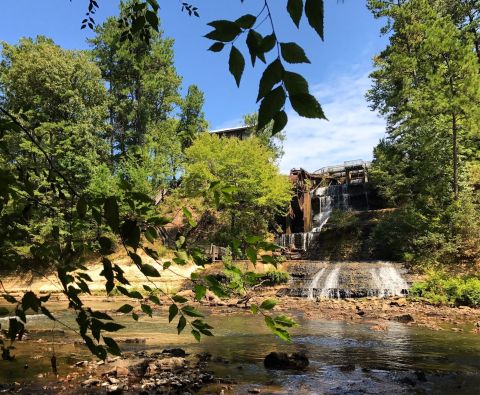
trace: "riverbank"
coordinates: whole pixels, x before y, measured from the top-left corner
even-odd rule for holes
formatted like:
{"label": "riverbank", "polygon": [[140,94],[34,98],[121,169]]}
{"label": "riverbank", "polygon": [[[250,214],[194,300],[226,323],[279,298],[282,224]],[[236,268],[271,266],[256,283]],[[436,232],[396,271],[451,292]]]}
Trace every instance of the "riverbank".
{"label": "riverbank", "polygon": [[[214,326],[215,337],[202,339],[198,344],[189,333],[176,335],[176,324],[167,322],[168,299],[161,299],[163,305],[154,309],[153,318],[142,314],[137,322],[115,310],[128,299],[120,297],[87,297],[87,305],[109,313],[127,328],[114,334],[124,354],[122,358],[109,358],[106,363],[94,360],[74,334],[58,327],[52,332],[51,322],[41,317],[28,320],[26,338],[16,345],[17,362],[1,362],[6,377],[17,377],[2,389],[15,393],[77,394],[82,393],[138,393],[142,391],[166,393],[248,393],[312,393],[321,374],[321,386],[330,394],[340,394],[353,389],[360,391],[366,385],[371,389],[393,393],[401,389],[440,384],[442,379],[449,385],[460,380],[471,382],[480,379],[474,372],[480,369],[476,352],[480,347],[477,323],[480,319],[479,309],[437,307],[399,297],[381,299],[373,298],[340,300],[330,299],[317,301],[287,296],[279,298],[272,314],[290,314],[299,322],[300,326],[292,330],[293,344],[277,340],[265,326],[262,318],[251,314],[248,304],[274,297],[281,287],[260,289],[246,305],[237,299],[220,300],[211,294],[195,305],[206,314],[206,321]],[[304,373],[266,371],[262,359],[271,351],[306,352],[312,366]],[[62,298],[53,295],[50,308],[64,320],[71,319]],[[52,351],[56,351],[60,377],[52,375],[49,361]],[[180,347],[191,355],[168,354],[161,351],[173,347]],[[187,298],[191,291],[185,290],[180,293]],[[461,348],[450,357],[451,349]],[[5,369],[11,369],[10,376]]]}

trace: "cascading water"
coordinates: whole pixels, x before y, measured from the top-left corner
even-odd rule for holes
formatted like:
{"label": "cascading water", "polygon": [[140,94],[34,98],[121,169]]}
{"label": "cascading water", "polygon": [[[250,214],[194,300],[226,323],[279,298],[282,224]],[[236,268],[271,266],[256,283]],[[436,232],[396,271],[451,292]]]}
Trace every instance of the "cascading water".
{"label": "cascading water", "polygon": [[[317,269],[310,273],[312,274],[311,280],[302,276],[297,280],[293,281],[289,290],[289,294],[293,296],[306,296],[312,300],[317,299],[361,297],[373,296],[378,297],[400,296],[408,294],[408,284],[402,274],[404,269],[402,265],[383,261],[369,262],[316,262],[312,261],[306,264]],[[298,262],[299,267],[305,268],[306,263]]]}
{"label": "cascading water", "polygon": [[379,266],[370,269],[373,283],[372,289],[376,296],[383,297],[404,295],[407,291],[408,285],[399,272],[391,263],[385,262]]}
{"label": "cascading water", "polygon": [[310,195],[311,199],[315,204],[317,209],[313,210],[312,223],[312,229],[310,232],[287,234],[280,235],[277,239],[277,243],[282,247],[289,249],[294,249],[303,251],[307,251],[311,243],[317,240],[319,234],[328,221],[334,207],[344,210],[349,210],[349,202],[348,185],[344,184],[338,185],[332,185],[325,187],[319,187],[313,190]]}
{"label": "cascading water", "polygon": [[322,268],[317,272],[309,285],[307,292],[307,295],[308,299],[314,299],[314,290],[318,288],[318,284],[325,271],[325,268]]}

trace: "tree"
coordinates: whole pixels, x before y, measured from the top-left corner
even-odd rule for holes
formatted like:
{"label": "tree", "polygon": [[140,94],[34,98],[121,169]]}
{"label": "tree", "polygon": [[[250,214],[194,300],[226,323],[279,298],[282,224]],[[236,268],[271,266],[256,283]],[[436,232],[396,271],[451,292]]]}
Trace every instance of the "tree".
{"label": "tree", "polygon": [[[73,230],[65,226],[72,203],[62,189],[73,188],[80,194],[89,186],[91,169],[106,157],[107,148],[101,139],[106,113],[106,93],[101,81],[100,71],[84,52],[64,50],[45,37],[34,39],[22,39],[18,45],[3,44],[2,61],[0,72],[0,89],[2,97],[2,108],[21,117],[23,125],[29,130],[29,136],[17,128],[9,128],[2,134],[1,157],[3,173],[11,182],[16,181],[17,195],[3,204],[4,215],[1,219],[8,223],[2,235],[2,246],[10,252],[2,255],[0,267],[11,267],[23,257],[28,262],[32,259],[42,262],[41,254],[35,257],[35,249],[54,239],[61,230],[66,239],[73,237]],[[8,181],[2,187],[8,190]],[[12,181],[12,172],[17,173]]]}
{"label": "tree", "polygon": [[256,126],[258,122],[258,113],[253,113],[244,115],[243,120],[245,126],[250,126],[254,132],[253,131],[253,135],[257,136],[262,143],[269,148],[274,152],[276,161],[280,160],[284,153],[283,146],[283,142],[285,141],[286,135],[284,130],[277,133],[273,133],[273,128],[274,124],[271,122],[260,130],[256,130]]}
{"label": "tree", "polygon": [[204,96],[202,91],[195,85],[190,85],[188,89],[187,95],[180,105],[181,109],[180,118],[178,125],[178,133],[183,141],[181,145],[185,148],[191,145],[192,141],[201,133],[207,131],[208,124],[204,117],[203,109],[204,101]]}
{"label": "tree", "polygon": [[[136,36],[130,40],[122,40],[122,31],[117,19],[112,17],[96,29],[97,36],[90,41],[93,48],[94,59],[102,71],[102,75],[107,83],[109,95],[110,141],[112,158],[118,160],[129,152],[134,155],[135,147],[143,144],[149,127],[167,119],[172,114],[175,107],[181,104],[181,98],[178,91],[182,80],[176,73],[173,63],[173,40],[163,38],[159,32],[150,28],[150,39],[148,43]],[[120,18],[124,16],[132,2],[122,4]]]}
{"label": "tree", "polygon": [[[57,144],[46,144],[45,135],[56,137],[57,129],[62,133],[64,125],[76,127],[68,117],[73,114],[87,130],[91,130],[88,122],[96,120],[94,108],[100,109],[98,118],[103,119],[102,102],[74,84],[83,95],[73,102],[69,102],[71,91],[61,88],[66,103],[73,105],[67,112],[55,89],[45,89],[53,101],[44,108],[66,116],[65,125],[62,117],[54,118],[54,127],[47,127],[47,119],[39,122],[33,117],[23,120],[14,107],[0,106],[0,140],[4,147],[16,132],[25,139],[25,156],[31,155],[32,161],[14,162],[2,155],[0,166],[0,212],[2,224],[10,224],[1,235],[0,248],[4,260],[15,254],[17,241],[31,240],[35,233],[24,226],[33,212],[41,218],[45,210],[54,218],[62,218],[43,241],[35,244],[29,251],[44,262],[55,267],[62,289],[76,318],[80,335],[91,352],[104,360],[108,352],[119,354],[118,344],[107,334],[123,328],[103,312],[93,310],[83,304],[82,295],[90,292],[88,284],[91,280],[82,264],[85,254],[98,253],[101,257],[106,292],[117,291],[137,302],[135,306],[126,304],[118,310],[138,318],[135,307],[151,315],[151,304],[160,304],[153,288],[145,284],[145,294],[127,288],[129,283],[121,267],[112,263],[108,256],[115,238],[147,281],[160,276],[160,271],[169,269],[170,264],[159,261],[157,253],[144,242],[154,241],[167,219],[159,216],[151,196],[133,189],[131,180],[120,177],[118,185],[112,185],[102,194],[97,181],[107,175],[104,164],[85,176],[77,167],[68,169],[68,158],[49,150]],[[126,155],[139,159],[138,146],[144,146],[151,122],[156,127],[165,120],[178,102],[178,78],[171,66],[171,43],[161,40],[159,31],[158,6],[157,0],[132,0],[124,3],[118,20],[110,19],[98,30],[99,38],[93,41],[96,57],[110,93],[108,102],[110,126],[106,133],[103,127],[94,128],[88,140],[70,147],[77,152],[102,150],[102,144],[97,144],[95,132],[109,138],[111,171]],[[307,56],[297,43],[284,41],[277,37],[269,2],[265,0],[256,15],[246,14],[233,21],[218,20],[209,23],[213,29],[206,37],[215,41],[210,50],[217,52],[229,46],[229,68],[238,85],[244,72],[245,58],[236,45],[239,37],[244,36],[252,64],[258,60],[267,64],[267,55],[272,54],[273,59],[266,68],[260,81],[258,100],[260,104],[257,128],[261,129],[273,120],[273,135],[282,130],[287,122],[285,107],[288,98],[294,110],[302,116],[313,118],[325,118],[321,106],[309,92],[308,83],[301,75],[286,70],[285,63],[309,63]],[[15,315],[21,319],[10,318],[6,341],[1,338],[2,357],[9,359],[13,342],[22,335],[27,318],[24,312],[29,309],[45,315],[53,321],[59,320],[44,306],[50,295],[40,296],[30,291],[18,298],[2,288],[2,296],[15,306]],[[177,328],[179,333],[189,326],[195,339],[212,335],[210,328],[202,319],[202,315],[179,295],[170,296],[169,321],[178,318]],[[323,0],[288,0],[286,9],[297,28],[304,12],[309,25],[323,38]],[[287,329],[294,324],[283,316],[274,317],[267,313],[275,304],[267,300],[251,309],[254,314],[261,313],[268,327],[280,338],[289,340]],[[199,250],[186,248],[184,236],[177,239],[174,263],[185,264],[190,258],[201,267],[207,262]],[[254,236],[232,243],[234,252],[242,241],[252,262],[256,262],[259,250],[272,251],[276,247]],[[226,290],[213,278],[192,278],[197,300],[209,289],[221,297]],[[95,28],[93,16],[98,6],[97,0],[90,0],[82,27]],[[48,186],[32,183],[31,178],[38,177],[35,158],[45,163],[43,175],[48,182]],[[87,87],[98,87],[104,98],[104,89],[95,70],[83,81]],[[60,202],[58,209],[50,202],[44,203],[37,197],[47,190]],[[257,19],[269,20],[271,29],[263,36],[256,28]],[[44,72],[45,79],[37,79],[39,88],[50,87],[48,77]],[[184,2],[183,7],[189,14],[198,15],[196,8]],[[262,255],[262,261],[269,263],[277,262],[271,255]],[[154,264],[144,262],[138,251],[143,251]],[[230,193],[225,186],[218,194],[226,199]],[[188,210],[183,210],[193,227],[195,222]],[[23,254],[17,254],[21,263],[29,263]],[[167,78],[156,78],[160,67]],[[37,134],[38,125],[45,126],[44,134]],[[166,66],[156,62],[151,63],[152,58],[166,61]],[[12,97],[4,93],[3,105]],[[280,187],[276,195],[286,199]],[[86,229],[88,233],[78,234],[78,229]],[[67,68],[67,76],[76,78]],[[32,114],[38,103],[33,102]],[[210,185],[205,194],[215,187]],[[123,74],[130,78],[122,81]],[[260,197],[256,205],[263,204]],[[11,216],[11,208],[17,211]]]}
{"label": "tree", "polygon": [[212,210],[217,207],[218,189],[212,188],[208,194],[202,194],[202,191],[208,190],[210,185],[218,185],[219,189],[226,184],[231,191],[231,197],[221,205],[218,211],[220,215],[220,228],[214,236],[215,241],[228,244],[235,239],[241,239],[250,234],[265,235],[269,225],[273,223],[276,215],[285,214],[291,198],[291,185],[287,177],[280,175],[278,169],[274,163],[274,152],[263,144],[259,138],[254,137],[244,140],[240,140],[236,138],[220,138],[216,135],[205,134],[198,137],[193,144],[185,153],[186,157],[185,174],[182,181],[182,189],[186,197],[204,197],[204,202],[207,210]]}
{"label": "tree", "polygon": [[[447,240],[454,238],[451,213],[448,209],[464,193],[469,195],[469,186],[460,180],[466,177],[465,170],[469,162],[478,158],[478,136],[480,93],[480,83],[476,58],[472,42],[455,24],[450,15],[442,13],[444,3],[424,0],[409,0],[398,5],[375,1],[368,3],[377,15],[390,17],[389,27],[391,31],[390,44],[375,60],[376,70],[371,74],[374,84],[368,95],[373,107],[386,117],[388,130],[387,140],[380,143],[375,150],[375,157],[372,176],[384,195],[405,207],[413,207],[419,217],[429,218],[428,223],[422,219],[417,222],[426,224],[413,236],[416,240],[418,251],[439,251],[448,244]],[[428,245],[420,245],[422,238]]]}

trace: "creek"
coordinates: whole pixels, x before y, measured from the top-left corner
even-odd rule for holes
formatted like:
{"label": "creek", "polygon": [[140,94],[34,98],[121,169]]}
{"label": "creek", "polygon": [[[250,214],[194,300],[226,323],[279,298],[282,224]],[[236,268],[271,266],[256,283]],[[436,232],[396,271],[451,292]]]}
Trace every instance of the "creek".
{"label": "creek", "polygon": [[[335,321],[306,319],[301,311],[292,311],[301,326],[292,330],[293,343],[289,344],[280,341],[270,334],[260,317],[240,312],[226,315],[212,313],[206,320],[215,327],[215,338],[203,338],[200,343],[195,342],[190,334],[177,335],[175,325],[167,323],[165,311],[151,318],[143,316],[138,323],[120,314],[114,319],[128,327],[117,334],[119,338],[137,338],[146,339],[145,344],[121,343],[123,351],[149,350],[156,351],[169,347],[181,347],[190,353],[208,352],[227,361],[211,363],[210,367],[219,377],[230,377],[238,383],[233,393],[246,393],[253,388],[269,393],[340,394],[363,394],[394,393],[477,394],[480,383],[480,337],[472,333],[455,333],[448,331],[435,331],[388,321],[385,331],[371,331],[371,323],[350,323],[346,321]],[[30,340],[19,342],[15,351],[18,360],[12,362],[0,361],[0,383],[52,380],[49,363],[52,350],[51,335],[46,331],[42,336],[38,335]],[[305,372],[282,371],[268,371],[263,366],[263,357],[272,351],[305,352],[310,360],[310,367]],[[75,362],[90,357],[85,347],[74,343],[75,337],[66,330],[65,334],[56,334],[54,340],[64,343],[54,345],[61,375],[68,373]],[[31,330],[52,330],[52,323],[43,316],[30,318],[27,328]],[[73,325],[73,317],[59,305],[51,307],[62,320]],[[96,308],[114,309],[113,303],[96,303]]]}

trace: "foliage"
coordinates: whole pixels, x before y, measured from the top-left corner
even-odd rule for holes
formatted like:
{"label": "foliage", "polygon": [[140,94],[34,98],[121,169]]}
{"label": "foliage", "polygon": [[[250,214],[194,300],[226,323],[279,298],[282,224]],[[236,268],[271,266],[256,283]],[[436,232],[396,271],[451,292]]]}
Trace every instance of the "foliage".
{"label": "foliage", "polygon": [[[273,122],[271,122],[263,128],[259,130],[255,130],[254,135],[258,137],[261,142],[266,146],[270,148],[274,152],[276,161],[279,161],[284,154],[283,145],[284,140],[285,142],[286,135],[285,131],[280,131],[277,133],[273,133]],[[244,115],[243,120],[245,126],[250,126],[254,129],[258,122],[258,114],[256,113]]]}
{"label": "foliage", "polygon": [[[451,11],[456,8],[463,16],[462,4],[442,1],[410,0],[396,4],[389,2],[370,0],[369,5],[376,17],[386,17],[388,21],[384,31],[390,33],[390,45],[374,60],[376,69],[372,74],[373,86],[367,95],[373,108],[379,111],[387,120],[387,137],[375,148],[371,179],[381,194],[391,205],[399,207],[399,211],[386,216],[372,236],[373,248],[395,259],[408,259],[447,263],[466,258],[462,246],[479,243],[478,216],[474,214],[478,207],[478,199],[472,191],[468,170],[478,159],[480,149],[478,132],[480,95],[479,62],[473,50],[474,41]],[[468,222],[473,232],[469,234],[455,225],[463,221]],[[476,261],[480,256],[470,248],[469,261]]]}
{"label": "foliage", "polygon": [[426,280],[414,283],[408,291],[411,297],[427,301],[433,304],[446,304],[458,306],[480,307],[480,278],[476,277],[452,277],[448,276],[443,273],[435,273],[430,275]]}
{"label": "foliage", "polygon": [[214,236],[214,240],[228,244],[235,238],[242,238],[249,234],[265,234],[270,222],[274,220],[275,215],[284,213],[290,200],[291,192],[291,187],[287,178],[279,174],[278,170],[273,161],[273,152],[262,144],[258,138],[254,137],[244,140],[240,140],[236,138],[220,138],[215,135],[204,134],[199,136],[192,146],[185,151],[186,158],[185,173],[182,182],[182,190],[185,196],[190,197],[199,196],[200,192],[206,190],[211,185],[215,185],[204,198],[205,210],[212,210],[217,206],[219,193],[222,189],[230,193],[230,198],[220,206],[218,212],[220,216],[219,221],[220,228]]}
{"label": "foliage", "polygon": [[[4,45],[0,73],[1,106],[0,129],[0,211],[2,227],[0,241],[1,266],[40,268],[41,263],[55,270],[76,321],[76,330],[92,353],[103,360],[108,353],[120,354],[119,346],[108,334],[123,329],[108,314],[86,307],[81,298],[90,292],[91,279],[84,264],[86,256],[101,255],[106,293],[119,292],[133,300],[120,308],[120,312],[138,319],[137,310],[152,315],[152,306],[160,304],[154,279],[173,264],[184,265],[190,260],[199,266],[206,265],[200,249],[186,249],[185,236],[179,235],[173,261],[160,261],[156,251],[149,247],[169,219],[160,216],[153,198],[160,187],[174,183],[182,163],[183,148],[190,144],[181,137],[167,146],[162,145],[173,135],[190,137],[204,128],[200,92],[192,87],[184,102],[178,94],[180,80],[173,66],[172,41],[161,38],[158,16],[159,5],[156,0],[130,0],[122,2],[119,18],[110,18],[101,26],[95,26],[94,17],[98,2],[90,0],[82,26],[94,29],[97,35],[92,41],[94,63],[86,52],[67,51],[55,46],[49,39],[24,40],[17,46]],[[246,14],[234,21],[219,20],[209,23],[213,30],[206,37],[218,41],[210,48],[218,52],[231,43],[229,68],[239,85],[246,61],[234,41],[244,33],[253,65],[256,59],[266,63],[266,55],[276,50],[276,57],[266,68],[260,81],[258,130],[274,121],[272,135],[283,129],[288,120],[284,108],[288,96],[293,107],[300,115],[313,118],[325,118],[321,106],[309,92],[307,83],[301,75],[286,70],[284,63],[309,63],[299,44],[279,41],[267,0],[256,17]],[[261,159],[263,181],[251,193],[242,185],[201,184],[206,200],[233,211],[233,194],[240,205],[253,202],[271,216],[289,197],[286,180],[280,179],[273,164],[271,151],[263,147],[243,160]],[[45,306],[50,295],[40,296],[31,291],[19,296],[12,295],[2,286],[1,296],[14,306],[8,327],[1,335],[2,358],[10,359],[14,342],[22,338],[29,310],[43,314],[53,321],[63,325]],[[169,321],[175,320],[179,334],[188,326],[195,339],[212,335],[212,328],[203,319],[203,314],[180,295],[164,295],[170,300]],[[323,0],[288,1],[286,9],[297,27],[304,13],[310,26],[323,38]],[[113,264],[107,256],[116,241],[147,280],[142,291],[128,288],[129,282],[120,266]],[[275,264],[275,257],[259,251],[273,251],[276,247],[257,238],[245,236],[232,242],[232,250],[238,255],[242,246],[251,260]],[[276,301],[266,300],[252,307],[252,313],[263,315],[267,326],[282,339],[289,340],[288,328],[296,323],[286,316],[270,316]],[[192,275],[197,300],[208,289],[221,297],[225,295],[224,289],[213,279],[204,280]],[[255,28],[257,17],[270,20],[271,31],[264,38]],[[182,6],[188,14],[198,16],[198,9],[186,3]],[[183,208],[192,228],[197,224],[188,209]],[[181,106],[180,121],[173,119],[175,106]],[[146,263],[139,251],[149,257]],[[265,208],[272,204],[276,206],[270,211]]]}

